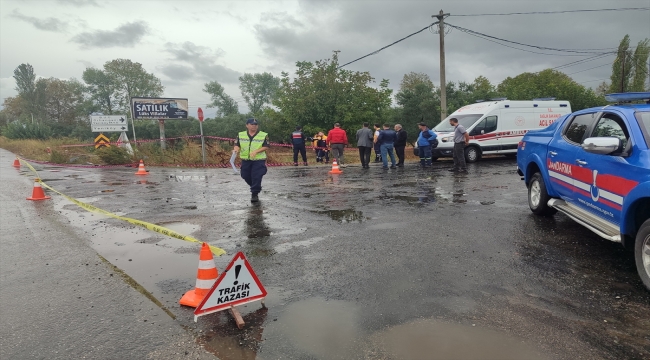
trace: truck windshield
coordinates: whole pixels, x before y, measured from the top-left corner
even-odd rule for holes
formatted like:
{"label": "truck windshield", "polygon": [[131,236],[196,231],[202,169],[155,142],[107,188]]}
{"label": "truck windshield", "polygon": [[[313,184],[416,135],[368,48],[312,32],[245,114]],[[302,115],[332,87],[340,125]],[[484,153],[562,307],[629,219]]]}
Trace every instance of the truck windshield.
{"label": "truck windshield", "polygon": [[[466,115],[453,115],[454,118],[458,119],[460,125],[461,125],[467,129],[475,123],[479,119],[484,115],[482,114],[468,114]],[[454,132],[454,127],[449,123],[449,119],[453,117],[451,115],[434,127],[435,132]]]}
{"label": "truck windshield", "polygon": [[646,111],[642,112],[637,112],[636,111],[635,116],[641,128],[647,144],[649,148],[650,146],[650,112]]}

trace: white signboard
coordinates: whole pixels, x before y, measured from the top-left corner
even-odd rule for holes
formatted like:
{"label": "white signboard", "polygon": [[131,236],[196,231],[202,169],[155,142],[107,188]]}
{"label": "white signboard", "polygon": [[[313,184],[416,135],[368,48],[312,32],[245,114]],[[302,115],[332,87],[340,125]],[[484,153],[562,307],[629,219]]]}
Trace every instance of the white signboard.
{"label": "white signboard", "polygon": [[126,116],[122,115],[91,115],[91,132],[119,132],[128,131],[128,122]]}

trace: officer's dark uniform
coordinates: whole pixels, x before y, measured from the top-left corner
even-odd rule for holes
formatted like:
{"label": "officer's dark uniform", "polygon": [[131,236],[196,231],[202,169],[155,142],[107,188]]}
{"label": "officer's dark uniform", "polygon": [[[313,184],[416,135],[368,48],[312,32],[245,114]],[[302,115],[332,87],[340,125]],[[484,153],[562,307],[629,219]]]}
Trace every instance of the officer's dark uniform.
{"label": "officer's dark uniform", "polygon": [[298,166],[298,154],[299,152],[302,158],[304,166],[308,165],[307,161],[306,152],[306,140],[304,134],[301,130],[301,128],[297,128],[291,135],[291,139],[293,146],[293,156],[294,166]]}

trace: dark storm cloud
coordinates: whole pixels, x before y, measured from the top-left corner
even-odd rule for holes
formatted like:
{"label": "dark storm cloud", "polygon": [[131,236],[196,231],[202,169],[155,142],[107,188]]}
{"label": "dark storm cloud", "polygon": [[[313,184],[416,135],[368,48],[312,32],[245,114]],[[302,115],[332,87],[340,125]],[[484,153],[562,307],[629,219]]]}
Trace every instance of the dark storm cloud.
{"label": "dark storm cloud", "polygon": [[65,32],[69,26],[67,22],[65,22],[53,17],[43,19],[30,16],[24,15],[17,10],[14,10],[10,16],[17,19],[21,20],[32,25],[38,29],[43,31],[60,32]]}
{"label": "dark storm cloud", "polygon": [[99,6],[99,5],[96,0],[57,0],[58,3],[75,6],[75,7],[94,6]]}
{"label": "dark storm cloud", "polygon": [[132,47],[140,42],[141,39],[149,32],[147,24],[145,22],[139,21],[124,24],[111,31],[103,30],[98,30],[91,32],[84,32],[77,35],[70,40],[80,45],[82,49],[99,48],[122,47]]}
{"label": "dark storm cloud", "polygon": [[[424,27],[438,19],[430,18],[441,9],[452,15],[445,22],[493,36],[522,43],[562,49],[604,49],[581,55],[555,51],[552,55],[534,54],[538,52],[548,54],[553,52],[509,44],[529,51],[517,50],[452,29],[445,37],[446,67],[447,81],[472,81],[478,75],[486,76],[497,84],[507,77],[554,67],[592,56],[596,53],[614,50],[625,34],[630,34],[633,44],[650,35],[649,11],[601,12],[543,15],[462,17],[453,15],[496,13],[632,7],[648,7],[647,1],[627,1],[599,0],[588,2],[548,1],[461,1],[438,3],[419,1],[381,1],[377,2],[359,1],[329,1],[314,0],[300,2],[300,14],[294,19],[266,13],[255,27],[256,37],[267,54],[286,67],[291,66],[297,61],[330,58],[332,50],[340,50],[338,61],[342,64],[372,52]],[[439,83],[439,35],[425,31],[367,58],[345,67],[351,70],[368,71],[378,79],[388,78],[395,89],[405,73],[412,71],[428,73],[435,83]],[[599,68],[571,75],[578,82],[608,78],[612,68],[605,66]],[[568,74],[613,61],[613,56],[606,57],[560,69]],[[598,82],[589,82],[586,86],[597,86]]]}
{"label": "dark storm cloud", "polygon": [[182,82],[186,80],[194,77],[194,70],[190,67],[184,65],[170,64],[162,67],[161,70],[164,75],[173,80],[178,82]]}
{"label": "dark storm cloud", "polygon": [[206,82],[215,80],[221,83],[237,83],[240,73],[217,63],[218,59],[225,54],[222,49],[212,50],[211,48],[200,46],[188,41],[181,44],[171,43],[166,43],[166,51],[173,56],[173,60],[187,64],[190,66],[172,65],[167,65],[166,67],[169,74],[165,74],[174,80],[185,79],[192,77],[200,79]]}

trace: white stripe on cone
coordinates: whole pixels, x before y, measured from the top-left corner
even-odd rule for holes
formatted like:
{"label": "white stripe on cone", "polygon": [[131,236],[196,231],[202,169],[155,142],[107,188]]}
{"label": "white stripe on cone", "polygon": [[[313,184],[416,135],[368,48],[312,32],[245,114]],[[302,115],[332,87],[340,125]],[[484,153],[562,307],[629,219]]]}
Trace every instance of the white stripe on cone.
{"label": "white stripe on cone", "polygon": [[214,284],[216,281],[216,279],[208,280],[203,280],[197,279],[196,284],[196,288],[201,289],[211,289]]}
{"label": "white stripe on cone", "polygon": [[216,268],[216,266],[214,262],[214,260],[199,260],[198,270],[199,269],[209,269]]}

